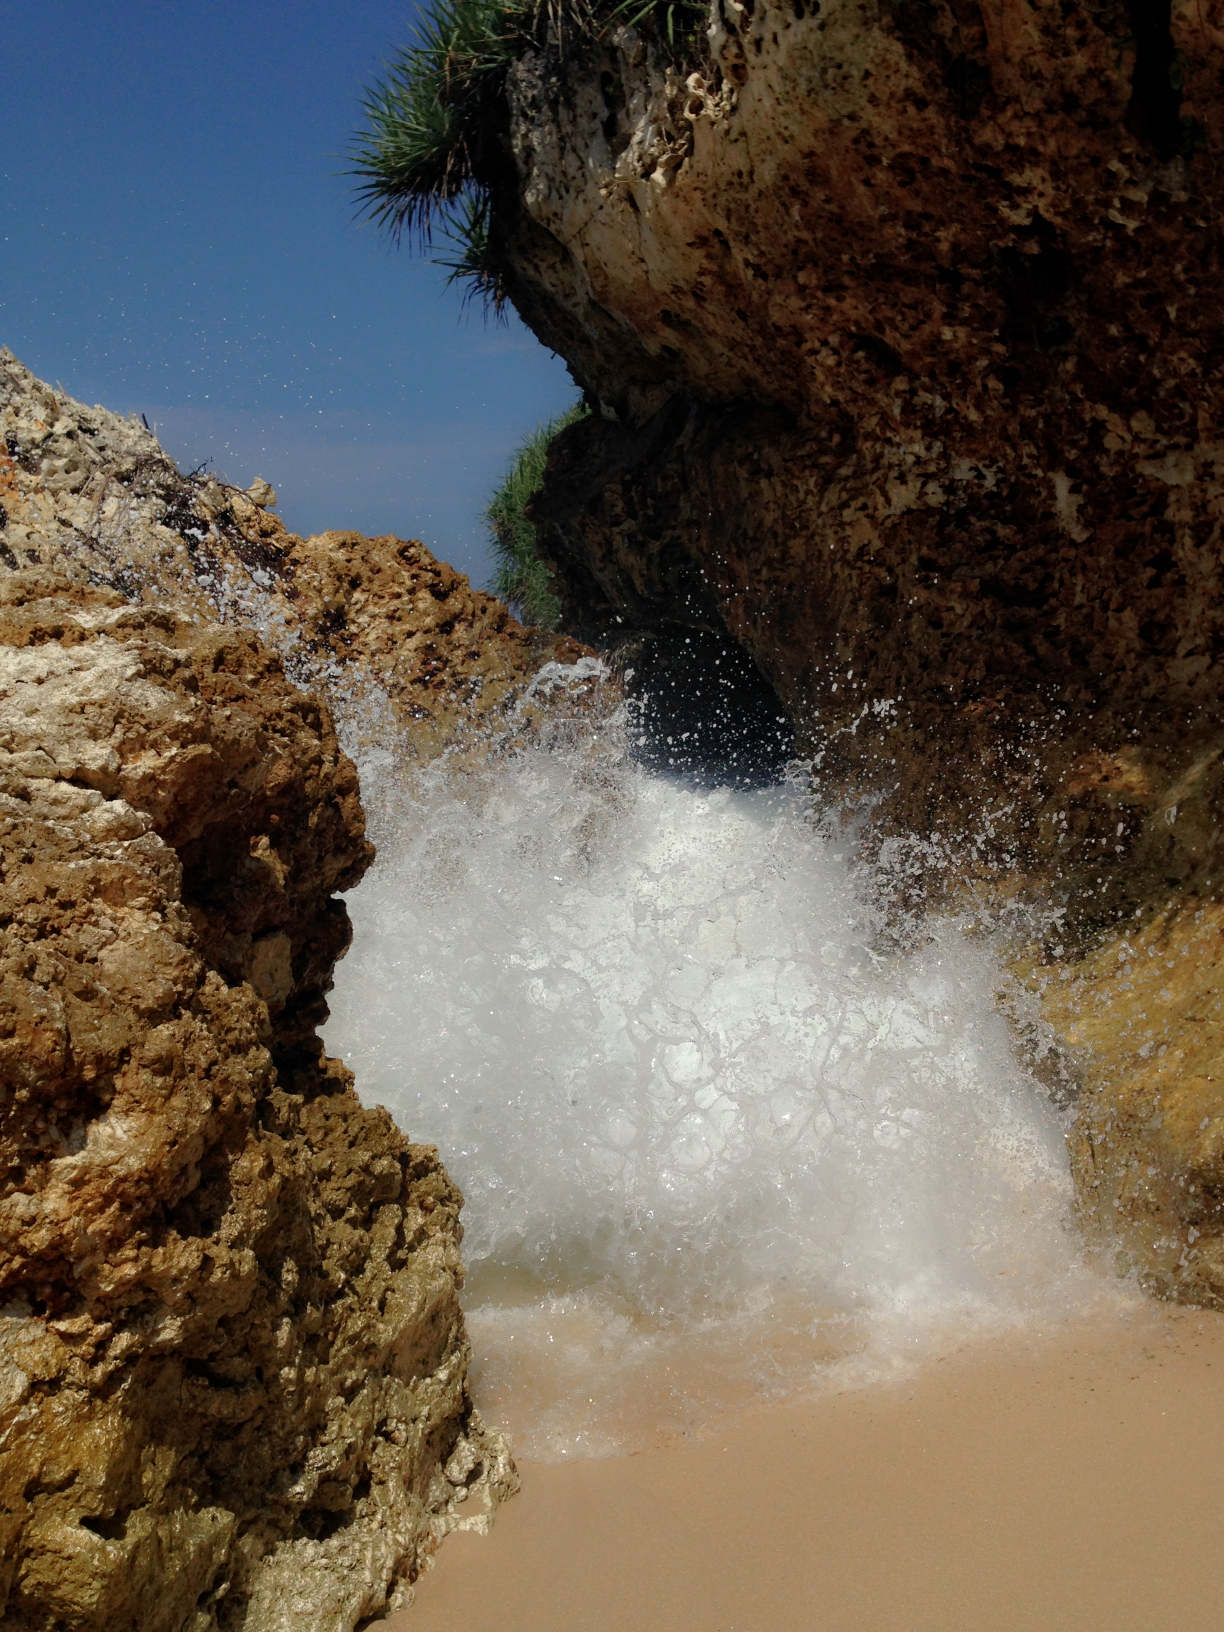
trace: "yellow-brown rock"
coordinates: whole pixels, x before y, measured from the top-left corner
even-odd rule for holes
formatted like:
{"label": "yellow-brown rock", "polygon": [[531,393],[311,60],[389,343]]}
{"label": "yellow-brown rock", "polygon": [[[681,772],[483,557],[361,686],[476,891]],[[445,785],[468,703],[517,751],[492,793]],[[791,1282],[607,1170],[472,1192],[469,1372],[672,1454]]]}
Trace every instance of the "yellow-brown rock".
{"label": "yellow-brown rock", "polygon": [[340,748],[328,704],[290,679],[359,676],[337,699],[376,689],[422,758],[445,747],[464,710],[501,717],[545,659],[572,649],[530,633],[416,545],[345,535],[302,543],[271,516],[267,483],[244,493],[180,475],[143,427],[49,390],[6,355],[0,370],[0,852],[0,1625],[15,1632],[339,1632],[405,1598],[417,1570],[449,1528],[483,1524],[516,1480],[503,1440],[482,1426],[467,1395],[458,1194],[432,1148],[411,1144],[384,1112],[362,1109],[343,1064],[325,1058],[315,1033],[349,922],[337,894],[357,882],[371,858],[353,764]]}
{"label": "yellow-brown rock", "polygon": [[[352,532],[331,531],[302,540],[286,534],[285,562],[302,637],[293,657],[318,684],[345,700],[344,707],[385,698],[399,743],[417,760],[428,760],[460,740],[477,737],[488,747],[518,723],[516,707],[545,663],[575,664],[592,650],[565,636],[522,626],[496,597],[471,589],[465,576],[435,558],[423,544],[390,536],[371,538]],[[386,731],[376,711],[370,726]]]}
{"label": "yellow-brown rock", "polygon": [[[568,625],[606,642],[636,628],[727,627],[768,677],[829,779],[885,799],[876,820],[898,831],[968,830],[962,814],[1014,800],[1024,819],[1002,824],[992,860],[1018,849],[1026,871],[1056,850],[1087,862],[1118,837],[1113,795],[1099,801],[1084,758],[1138,757],[1154,808],[1217,744],[1224,437],[1217,352],[1224,312],[1217,275],[1216,174],[1224,142],[1220,8],[1177,3],[1163,25],[1157,7],[1040,9],[1012,0],[995,9],[835,0],[816,5],[727,1],[713,7],[701,64],[681,73],[649,30],[609,30],[598,42],[524,53],[507,93],[518,193],[494,189],[515,303],[603,407],[561,436],[536,513],[559,574]],[[1204,859],[1179,852],[1183,829],[1172,834],[1181,875]]]}
{"label": "yellow-brown rock", "polygon": [[304,540],[290,532],[271,508],[276,493],[262,478],[247,491],[202,474],[182,476],[145,425],[86,405],[36,379],[6,349],[0,352],[0,566],[53,565],[75,583],[113,587],[130,600],[253,629],[281,655],[294,682],[327,695],[355,737],[372,730],[414,760],[429,760],[462,736],[494,742],[532,679],[547,662],[573,663],[591,651],[574,640],[522,626],[501,601],[480,591],[417,541],[332,530]]}
{"label": "yellow-brown rock", "polygon": [[1044,958],[1021,969],[1025,984],[1040,997],[1040,1013],[1058,1034],[1079,1089],[1079,1110],[1070,1143],[1083,1220],[1092,1241],[1151,1289],[1204,1303],[1224,1304],[1224,922],[1220,903],[1195,900],[1099,938],[1082,960]]}

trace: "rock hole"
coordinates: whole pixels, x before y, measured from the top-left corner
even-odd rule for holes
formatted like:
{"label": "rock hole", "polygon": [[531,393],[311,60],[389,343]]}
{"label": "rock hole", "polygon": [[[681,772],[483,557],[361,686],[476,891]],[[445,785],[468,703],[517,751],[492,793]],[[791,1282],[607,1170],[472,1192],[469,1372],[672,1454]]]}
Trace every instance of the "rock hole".
{"label": "rock hole", "polygon": [[1070,254],[1050,240],[1055,230],[1038,215],[1032,230],[1040,245],[1034,254],[1014,247],[1001,251],[998,258],[1003,295],[1007,316],[1001,332],[1006,342],[1024,349],[1051,350],[1066,343],[1071,331],[1069,320],[1057,309],[1072,285],[1076,265]]}
{"label": "rock hole", "polygon": [[127,1514],[117,1514],[112,1516],[82,1516],[79,1521],[80,1527],[110,1541],[120,1541],[125,1539],[127,1531]]}
{"label": "rock hole", "polygon": [[1125,124],[1131,133],[1155,149],[1162,161],[1170,159],[1183,149],[1186,133],[1180,114],[1181,96],[1179,62],[1171,34],[1171,0],[1128,0],[1128,11],[1135,53],[1131,95]]}
{"label": "rock hole", "polygon": [[879,337],[867,334],[855,334],[851,339],[854,354],[863,354],[891,379],[903,372],[903,362],[895,349]]}
{"label": "rock hole", "polygon": [[202,1379],[212,1388],[220,1390],[235,1390],[239,1385],[232,1379],[215,1373],[206,1361],[190,1357],[185,1364],[185,1370],[188,1375]]}
{"label": "rock hole", "polygon": [[971,57],[963,54],[953,58],[945,76],[945,82],[951,95],[956,112],[963,120],[972,121],[979,114],[983,101],[992,88],[992,83],[989,68]]}
{"label": "rock hole", "polygon": [[306,1536],[315,1541],[325,1541],[351,1522],[352,1513],[317,1509],[309,1509],[302,1512],[299,1522],[301,1529]]}

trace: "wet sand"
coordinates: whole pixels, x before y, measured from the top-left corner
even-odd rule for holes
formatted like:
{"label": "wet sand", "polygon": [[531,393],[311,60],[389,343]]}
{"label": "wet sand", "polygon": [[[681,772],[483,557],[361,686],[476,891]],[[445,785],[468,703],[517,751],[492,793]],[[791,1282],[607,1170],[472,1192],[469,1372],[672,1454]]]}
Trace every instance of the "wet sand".
{"label": "wet sand", "polygon": [[418,1584],[414,1607],[378,1625],[384,1632],[945,1632],[1221,1632],[1224,1615],[1224,1316],[1154,1306],[1039,1337],[1007,1338],[965,1348],[903,1382],[798,1404],[757,1408],[723,1431],[619,1459],[522,1466],[523,1490],[501,1511],[491,1535],[453,1534]]}

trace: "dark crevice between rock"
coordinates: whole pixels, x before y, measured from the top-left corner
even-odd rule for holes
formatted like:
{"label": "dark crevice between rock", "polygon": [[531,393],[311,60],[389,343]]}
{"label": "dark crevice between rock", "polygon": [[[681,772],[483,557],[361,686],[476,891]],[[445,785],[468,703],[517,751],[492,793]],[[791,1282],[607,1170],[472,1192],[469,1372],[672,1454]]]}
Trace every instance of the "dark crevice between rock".
{"label": "dark crevice between rock", "polygon": [[1126,124],[1131,133],[1152,147],[1163,161],[1167,161],[1183,150],[1187,134],[1180,113],[1181,95],[1178,59],[1171,32],[1171,0],[1128,0],[1127,8],[1135,51],[1131,98],[1128,107]]}
{"label": "dark crevice between rock", "polygon": [[634,709],[634,756],[650,770],[681,775],[702,785],[730,785],[747,789],[778,783],[794,751],[794,732],[772,686],[742,648],[725,632],[675,627],[641,637],[628,651],[624,668],[625,688]]}
{"label": "dark crevice between rock", "polygon": [[905,368],[898,351],[880,337],[868,334],[855,334],[851,336],[852,355],[863,354],[877,367],[886,378],[891,379],[901,374]]}
{"label": "dark crevice between rock", "polygon": [[1026,247],[999,250],[996,263],[1005,313],[998,335],[1008,348],[1008,361],[999,363],[994,372],[1010,396],[1019,393],[1048,393],[1055,388],[1057,366],[1074,338],[1075,326],[1066,308],[1074,291],[1077,270],[1073,257],[1062,247],[1057,230],[1037,213],[1028,231]]}
{"label": "dark crevice between rock", "polygon": [[[643,425],[614,424],[593,415],[562,432],[551,452],[544,487],[530,506],[546,555],[557,569],[567,631],[605,651],[620,674],[634,713],[634,754],[651,770],[682,775],[703,785],[763,786],[778,781],[795,748],[791,724],[772,684],[727,628],[716,589],[689,548],[691,529],[686,520],[687,448],[701,415],[692,400],[678,394]],[[646,546],[650,567],[641,573],[616,570],[613,557],[597,562],[583,546],[584,529],[614,493],[616,514]],[[727,421],[738,421],[744,411],[731,410]]]}
{"label": "dark crevice between rock", "polygon": [[112,1516],[82,1516],[79,1522],[81,1527],[109,1541],[120,1541],[126,1538],[127,1530],[127,1514],[116,1514]]}
{"label": "dark crevice between rock", "polygon": [[963,120],[972,121],[978,117],[986,97],[993,88],[989,67],[968,54],[963,53],[953,56],[945,72],[944,81],[950,93],[955,111]]}

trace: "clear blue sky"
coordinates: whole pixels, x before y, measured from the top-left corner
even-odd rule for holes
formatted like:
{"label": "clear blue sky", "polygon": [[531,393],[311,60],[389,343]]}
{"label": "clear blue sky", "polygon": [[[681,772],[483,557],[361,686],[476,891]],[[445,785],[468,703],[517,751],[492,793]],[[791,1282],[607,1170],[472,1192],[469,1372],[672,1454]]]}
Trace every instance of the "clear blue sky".
{"label": "clear blue sky", "polygon": [[576,395],[564,366],[515,321],[506,329],[464,314],[442,271],[355,222],[350,179],[339,175],[364,89],[411,30],[414,5],[368,0],[0,0],[3,136],[0,142],[0,337],[30,369],[89,402],[146,414],[170,452],[187,467],[211,458],[213,468],[244,485],[260,474],[277,486],[286,523],[303,534],[335,526],[421,537],[442,557],[484,582],[488,561],[479,513],[520,438]]}

